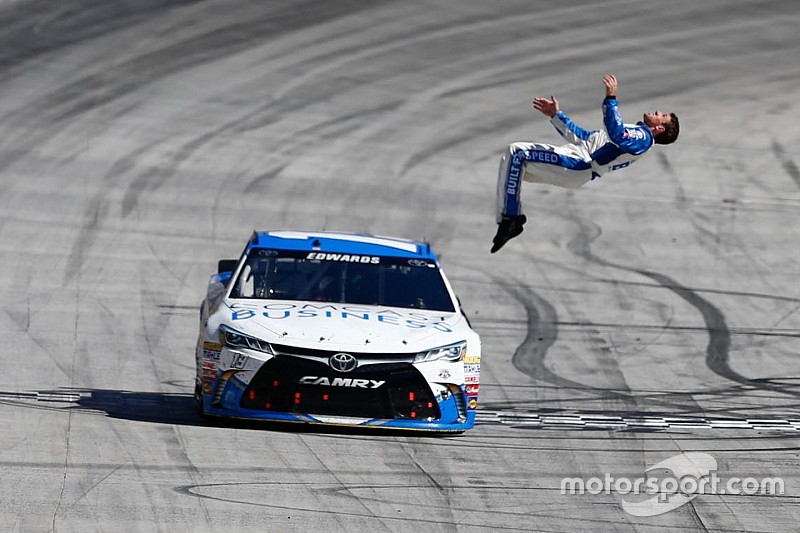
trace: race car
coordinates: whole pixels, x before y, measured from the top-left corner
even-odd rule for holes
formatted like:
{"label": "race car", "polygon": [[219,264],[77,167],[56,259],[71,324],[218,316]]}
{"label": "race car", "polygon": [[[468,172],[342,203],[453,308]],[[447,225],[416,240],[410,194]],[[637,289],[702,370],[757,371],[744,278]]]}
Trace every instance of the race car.
{"label": "race car", "polygon": [[481,344],[478,334],[472,330],[434,253],[427,243],[371,235],[329,232],[272,231],[254,232],[238,260],[219,260],[217,273],[210,278],[200,314],[200,330],[196,350],[196,383],[194,397],[201,415],[300,423],[373,427],[458,433],[474,427],[479,387]]}

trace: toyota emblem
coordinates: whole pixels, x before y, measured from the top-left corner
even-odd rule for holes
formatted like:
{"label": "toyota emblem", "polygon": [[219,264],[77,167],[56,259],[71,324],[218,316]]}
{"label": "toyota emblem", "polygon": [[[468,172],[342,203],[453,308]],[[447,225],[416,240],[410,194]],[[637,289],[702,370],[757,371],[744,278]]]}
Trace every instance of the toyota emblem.
{"label": "toyota emblem", "polygon": [[330,357],[329,362],[329,366],[333,369],[340,372],[349,372],[354,370],[358,365],[358,361],[353,355],[346,353],[338,353]]}

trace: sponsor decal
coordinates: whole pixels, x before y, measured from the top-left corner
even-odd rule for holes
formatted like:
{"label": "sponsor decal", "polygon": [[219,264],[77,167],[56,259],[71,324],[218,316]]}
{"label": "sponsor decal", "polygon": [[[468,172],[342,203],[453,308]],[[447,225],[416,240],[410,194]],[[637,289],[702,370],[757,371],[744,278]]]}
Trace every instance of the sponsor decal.
{"label": "sponsor decal", "polygon": [[475,384],[479,383],[479,377],[475,375],[467,375],[469,376],[465,376],[465,383],[470,384],[470,383]]}
{"label": "sponsor decal", "polygon": [[481,359],[479,355],[464,355],[463,360],[464,364],[479,364]]}
{"label": "sponsor decal", "polygon": [[220,360],[220,352],[217,351],[205,350],[204,349],[203,354],[204,358],[210,360],[217,362]]}
{"label": "sponsor decal", "polygon": [[624,137],[637,140],[642,140],[646,138],[646,136],[644,132],[638,129],[625,129]]}
{"label": "sponsor decal", "polygon": [[464,367],[464,372],[470,374],[479,374],[480,372],[480,364],[478,363],[474,363],[472,364],[465,364]]}
{"label": "sponsor decal", "polygon": [[216,378],[217,368],[216,362],[212,361],[202,361],[201,366],[202,376],[204,381],[212,381]]}
{"label": "sponsor decal", "polygon": [[522,169],[522,159],[519,152],[515,152],[511,157],[508,175],[506,185],[506,194],[511,197],[516,197],[518,192],[519,181]]}
{"label": "sponsor decal", "polygon": [[272,320],[303,319],[330,320],[345,320],[375,322],[389,326],[403,327],[413,329],[424,329],[428,328],[447,333],[453,331],[447,323],[425,314],[416,312],[400,313],[391,309],[368,309],[358,306],[342,306],[330,304],[301,304],[276,303],[264,305],[260,307],[248,307],[244,304],[232,304],[231,321],[247,320],[258,316]]}
{"label": "sponsor decal", "polygon": [[558,164],[559,160],[559,156],[553,152],[541,150],[530,150],[527,154],[527,160],[533,162],[544,162],[552,164]]}
{"label": "sponsor decal", "polygon": [[359,263],[380,264],[380,257],[374,256],[367,256],[352,254],[329,253],[317,252],[312,252],[307,255],[306,259],[312,260],[333,261]]}
{"label": "sponsor decal", "polygon": [[313,376],[305,376],[299,379],[299,384],[314,385],[319,385],[337,387],[347,387],[356,388],[377,389],[387,382],[383,381],[366,379],[344,378],[333,378]]}
{"label": "sponsor decal", "polygon": [[206,359],[216,361],[218,362],[220,359],[220,355],[222,347],[219,343],[209,342],[204,342],[203,357]]}
{"label": "sponsor decal", "polygon": [[232,321],[245,320],[256,316],[256,312],[251,309],[233,309],[231,317]]}
{"label": "sponsor decal", "polygon": [[477,396],[479,392],[479,384],[469,384],[468,386],[467,384],[465,389],[468,396]]}
{"label": "sponsor decal", "polygon": [[204,382],[203,385],[203,393],[206,394],[210,394],[212,390],[211,384],[208,382]]}
{"label": "sponsor decal", "polygon": [[471,398],[468,402],[468,408],[473,410],[477,408],[477,399],[475,398]]}

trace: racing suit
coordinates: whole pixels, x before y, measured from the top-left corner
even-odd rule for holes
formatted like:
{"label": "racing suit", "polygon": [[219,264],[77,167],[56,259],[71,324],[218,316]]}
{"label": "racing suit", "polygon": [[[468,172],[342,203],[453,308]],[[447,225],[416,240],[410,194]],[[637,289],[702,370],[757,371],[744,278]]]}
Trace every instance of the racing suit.
{"label": "racing suit", "polygon": [[521,180],[554,185],[565,188],[576,189],[608,172],[627,167],[647,152],[654,145],[654,138],[650,129],[642,121],[635,124],[624,124],[620,115],[616,98],[606,97],[603,102],[604,130],[587,131],[576,124],[560,110],[549,121],[569,143],[561,146],[524,142],[517,142],[510,145],[501,160],[498,178],[497,199],[497,223],[501,221],[503,215],[514,216],[523,214],[520,198]]}

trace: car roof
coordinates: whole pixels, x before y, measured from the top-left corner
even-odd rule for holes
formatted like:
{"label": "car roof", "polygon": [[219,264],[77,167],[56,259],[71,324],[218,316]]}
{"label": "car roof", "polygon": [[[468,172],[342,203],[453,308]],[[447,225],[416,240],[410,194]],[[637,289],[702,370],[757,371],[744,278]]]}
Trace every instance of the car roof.
{"label": "car roof", "polygon": [[436,261],[436,257],[427,243],[391,237],[343,232],[318,231],[314,232],[282,230],[284,231],[255,231],[249,245],[250,248],[265,248],[289,250],[312,251],[366,255],[424,258]]}

